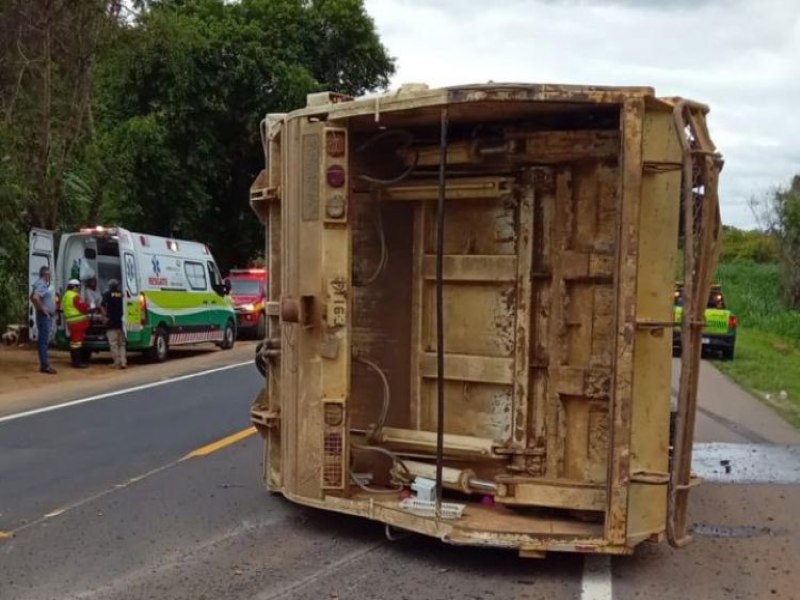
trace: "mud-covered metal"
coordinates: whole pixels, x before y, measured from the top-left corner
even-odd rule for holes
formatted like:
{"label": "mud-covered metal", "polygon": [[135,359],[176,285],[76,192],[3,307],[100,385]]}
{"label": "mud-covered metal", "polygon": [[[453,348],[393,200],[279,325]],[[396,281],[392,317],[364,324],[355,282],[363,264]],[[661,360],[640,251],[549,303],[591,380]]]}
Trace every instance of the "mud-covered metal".
{"label": "mud-covered metal", "polygon": [[[261,352],[265,387],[252,408],[252,419],[265,439],[265,480],[269,489],[299,503],[380,521],[390,526],[433,536],[450,543],[513,548],[525,557],[558,550],[627,554],[644,541],[664,538],[685,539],[685,488],[696,483],[688,470],[696,391],[696,306],[713,266],[719,225],[715,190],[719,162],[705,130],[705,106],[673,99],[661,100],[647,87],[617,88],[528,84],[487,84],[435,89],[415,85],[383,96],[353,100],[314,95],[306,108],[264,120],[265,166],[251,189],[251,202],[267,230],[270,275],[269,353]],[[685,373],[679,395],[679,447],[670,461],[671,337],[673,288],[680,243],[687,247],[686,277],[692,299],[686,308]],[[409,513],[399,501],[415,476],[442,481],[437,499],[466,506],[458,520]],[[443,112],[447,111],[447,137],[441,138]],[[680,222],[689,233],[681,241]]]}

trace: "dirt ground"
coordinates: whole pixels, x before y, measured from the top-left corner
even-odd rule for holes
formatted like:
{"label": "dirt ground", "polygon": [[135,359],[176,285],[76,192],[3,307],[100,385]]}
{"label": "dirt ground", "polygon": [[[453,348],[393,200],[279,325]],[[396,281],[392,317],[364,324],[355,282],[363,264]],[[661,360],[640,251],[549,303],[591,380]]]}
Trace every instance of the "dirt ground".
{"label": "dirt ground", "polygon": [[59,402],[83,395],[103,392],[157,380],[253,359],[255,342],[238,341],[232,351],[223,351],[209,344],[171,348],[168,360],[160,364],[152,363],[142,353],[128,353],[128,370],[112,369],[110,352],[102,352],[93,355],[88,369],[72,369],[69,364],[69,352],[50,349],[51,364],[59,372],[54,375],[40,373],[35,345],[11,346],[0,346],[0,415]]}
{"label": "dirt ground", "polygon": [[[110,354],[104,353],[93,356],[91,363],[92,368],[84,370],[71,369],[69,365],[69,353],[65,351],[51,350],[49,354],[52,366],[58,371],[58,375],[49,375],[40,373],[36,348],[33,344],[21,346],[0,346],[0,394],[22,388],[36,387],[53,384],[56,380],[60,382],[83,380],[87,378],[111,378],[115,376],[115,372],[110,368],[111,362]],[[133,354],[131,358],[132,368],[140,365],[142,361],[139,355]]]}

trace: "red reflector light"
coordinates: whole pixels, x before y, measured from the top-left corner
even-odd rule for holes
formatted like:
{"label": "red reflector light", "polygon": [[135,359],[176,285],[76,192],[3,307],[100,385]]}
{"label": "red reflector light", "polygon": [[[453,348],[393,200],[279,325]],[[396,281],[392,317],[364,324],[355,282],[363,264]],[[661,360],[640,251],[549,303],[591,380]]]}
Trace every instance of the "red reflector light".
{"label": "red reflector light", "polygon": [[346,146],[346,138],[343,131],[328,131],[326,135],[326,149],[328,154],[333,157],[340,157],[345,154]]}
{"label": "red reflector light", "polygon": [[338,188],[344,186],[346,177],[345,176],[345,171],[343,167],[339,165],[334,165],[329,167],[327,171],[327,182],[331,187]]}
{"label": "red reflector light", "polygon": [[728,328],[730,329],[734,329],[736,328],[738,324],[737,317],[734,315],[729,315],[728,324]]}

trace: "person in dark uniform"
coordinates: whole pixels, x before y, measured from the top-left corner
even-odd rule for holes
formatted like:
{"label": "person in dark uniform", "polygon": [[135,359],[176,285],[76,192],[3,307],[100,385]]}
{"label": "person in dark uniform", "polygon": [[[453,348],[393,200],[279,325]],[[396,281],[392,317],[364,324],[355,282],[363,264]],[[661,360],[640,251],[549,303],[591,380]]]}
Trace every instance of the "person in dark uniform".
{"label": "person in dark uniform", "polygon": [[127,369],[126,348],[126,340],[125,333],[123,329],[123,296],[121,291],[119,281],[112,279],[109,282],[109,289],[102,295],[102,304],[106,317],[106,333],[113,361],[112,368]]}

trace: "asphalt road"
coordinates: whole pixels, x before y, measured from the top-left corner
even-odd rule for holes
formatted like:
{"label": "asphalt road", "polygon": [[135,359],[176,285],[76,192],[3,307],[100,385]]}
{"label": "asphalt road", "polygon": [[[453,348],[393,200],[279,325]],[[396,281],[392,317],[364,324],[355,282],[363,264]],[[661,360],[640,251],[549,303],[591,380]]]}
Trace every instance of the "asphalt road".
{"label": "asphalt road", "polygon": [[[13,420],[0,421],[0,529],[15,535],[0,542],[0,598],[19,600],[76,598],[120,600],[150,598],[181,599],[434,599],[658,599],[799,598],[800,578],[795,565],[800,552],[800,487],[792,485],[703,485],[692,493],[691,516],[696,528],[695,543],[677,552],[665,545],[643,547],[634,557],[607,559],[553,554],[542,560],[524,560],[505,552],[450,547],[416,535],[391,543],[377,524],[299,507],[264,492],[260,479],[262,445],[255,435],[205,456],[184,459],[192,450],[247,427],[247,408],[260,383],[254,367],[247,365]],[[697,435],[699,441],[800,444],[798,433],[715,371],[704,364]]]}

